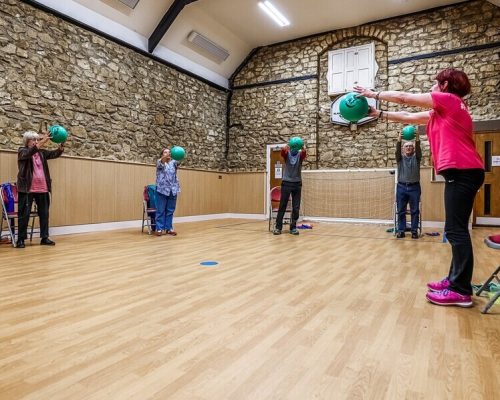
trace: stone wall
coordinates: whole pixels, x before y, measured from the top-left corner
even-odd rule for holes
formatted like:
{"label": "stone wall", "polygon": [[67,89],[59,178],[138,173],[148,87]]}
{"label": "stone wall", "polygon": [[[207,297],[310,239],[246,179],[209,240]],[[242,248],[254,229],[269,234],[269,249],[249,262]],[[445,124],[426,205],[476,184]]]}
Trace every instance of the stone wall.
{"label": "stone wall", "polygon": [[[285,142],[292,136],[299,135],[306,140],[309,156],[306,165],[310,168],[386,167],[394,165],[395,138],[402,125],[374,122],[361,126],[356,131],[330,123],[330,106],[333,98],[327,95],[327,51],[375,41],[379,70],[376,80],[376,88],[427,92],[437,71],[448,66],[464,69],[470,76],[474,88],[469,101],[474,120],[499,119],[500,100],[497,89],[500,73],[498,47],[437,56],[399,63],[394,62],[402,58],[500,42],[500,9],[485,0],[478,0],[435,10],[354,27],[259,49],[234,78],[230,120],[228,159],[225,159],[225,131],[227,94],[129,49],[16,0],[3,0],[0,12],[0,149],[16,149],[21,142],[21,133],[28,129],[38,129],[39,122],[58,123],[68,127],[72,133],[66,154],[94,158],[152,163],[163,146],[177,144],[185,147],[189,153],[184,165],[206,169],[265,170],[266,145]],[[428,155],[428,143],[423,136],[424,153]],[[284,79],[289,81],[277,85],[271,82]]]}
{"label": "stone wall", "polygon": [[70,129],[71,135],[66,154],[93,158],[152,163],[159,155],[162,148],[175,144],[186,148],[188,155],[184,165],[208,169],[225,169],[224,155],[227,94],[129,49],[16,0],[2,0],[0,12],[0,149],[18,149],[22,132],[28,129],[38,130],[39,122],[58,123]]}
{"label": "stone wall", "polygon": [[[469,75],[473,88],[468,101],[474,120],[500,119],[500,98],[498,92],[500,69],[498,47],[479,50],[459,51],[463,48],[500,42],[500,8],[486,1],[478,0],[407,16],[395,18],[294,41],[260,48],[233,79],[234,92],[231,103],[231,123],[244,126],[231,129],[228,165],[235,170],[265,169],[265,145],[287,141],[291,136],[300,135],[306,140],[309,154],[308,166],[312,168],[354,168],[389,167],[395,164],[394,149],[398,132],[402,129],[403,124],[372,122],[358,127],[356,131],[330,123],[330,105],[334,99],[327,94],[327,51],[375,41],[376,57],[379,68],[375,86],[380,90],[390,89],[417,92],[428,92],[438,71],[451,66],[464,70]],[[397,60],[418,55],[431,55],[427,58],[398,63]],[[422,142],[425,157],[424,164],[428,164],[428,142],[424,135]],[[454,54],[438,55],[434,53],[457,50]],[[394,110],[399,108],[383,104],[384,109]],[[289,82],[272,84],[273,81],[284,79]],[[293,81],[301,77],[309,78],[303,81]]]}

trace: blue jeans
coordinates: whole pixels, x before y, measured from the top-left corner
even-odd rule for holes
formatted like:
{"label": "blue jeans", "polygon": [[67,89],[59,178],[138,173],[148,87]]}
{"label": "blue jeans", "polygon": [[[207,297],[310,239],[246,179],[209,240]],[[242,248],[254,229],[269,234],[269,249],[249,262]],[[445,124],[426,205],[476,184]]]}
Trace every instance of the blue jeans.
{"label": "blue jeans", "polygon": [[398,217],[398,232],[405,232],[406,228],[406,214],[407,204],[410,203],[411,223],[411,232],[417,232],[419,224],[419,204],[421,193],[421,188],[420,183],[409,184],[399,183],[398,182],[396,194]]}
{"label": "blue jeans", "polygon": [[167,230],[173,230],[173,216],[176,206],[177,195],[165,195],[157,192],[156,203],[156,231]]}

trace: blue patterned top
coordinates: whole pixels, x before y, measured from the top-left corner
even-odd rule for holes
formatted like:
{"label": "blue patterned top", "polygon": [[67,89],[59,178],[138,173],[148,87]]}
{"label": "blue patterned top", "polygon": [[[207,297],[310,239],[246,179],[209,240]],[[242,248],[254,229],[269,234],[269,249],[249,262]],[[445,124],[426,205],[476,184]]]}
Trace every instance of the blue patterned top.
{"label": "blue patterned top", "polygon": [[167,196],[170,195],[177,195],[180,191],[180,186],[179,182],[177,178],[177,174],[178,162],[174,160],[171,160],[163,165],[159,159],[157,162],[156,176],[156,180],[157,192]]}

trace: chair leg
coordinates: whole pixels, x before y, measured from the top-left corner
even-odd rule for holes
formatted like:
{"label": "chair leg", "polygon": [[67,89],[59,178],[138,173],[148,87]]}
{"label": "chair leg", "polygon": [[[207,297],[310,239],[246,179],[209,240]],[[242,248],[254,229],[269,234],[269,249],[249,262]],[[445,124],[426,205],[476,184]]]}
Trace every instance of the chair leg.
{"label": "chair leg", "polygon": [[497,268],[485,282],[477,291],[476,294],[478,297],[484,289],[486,289],[493,279],[497,278],[497,281],[500,281],[499,277],[498,279],[498,275],[500,272],[500,266],[497,267]]}
{"label": "chair leg", "polygon": [[11,224],[11,222],[9,218],[6,218],[7,226],[9,233],[11,239],[12,245],[15,249],[16,246],[16,239],[14,230]]}
{"label": "chair leg", "polygon": [[34,215],[32,218],[30,234],[30,244],[32,243],[33,233],[34,229],[35,217]]}
{"label": "chair leg", "polygon": [[423,228],[422,211],[422,206],[420,202],[419,204],[419,237],[422,237],[423,232]]}
{"label": "chair leg", "polygon": [[271,231],[272,219],[272,208],[270,208],[269,211],[268,227],[268,231]]}
{"label": "chair leg", "polygon": [[497,291],[495,294],[481,311],[481,313],[486,314],[488,311],[499,298],[500,296],[500,291]]}
{"label": "chair leg", "polygon": [[393,211],[393,236],[396,236],[398,228],[397,213],[397,204],[398,203],[394,202]]}

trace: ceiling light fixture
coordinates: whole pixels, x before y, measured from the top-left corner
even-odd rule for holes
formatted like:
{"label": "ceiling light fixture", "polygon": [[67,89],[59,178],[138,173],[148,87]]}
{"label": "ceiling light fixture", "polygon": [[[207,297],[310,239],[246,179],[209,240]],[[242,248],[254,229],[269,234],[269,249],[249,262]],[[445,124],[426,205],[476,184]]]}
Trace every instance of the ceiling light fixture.
{"label": "ceiling light fixture", "polygon": [[270,1],[266,1],[262,2],[259,2],[258,4],[260,8],[280,26],[282,27],[290,25],[290,23],[286,17],[278,10],[276,8]]}

